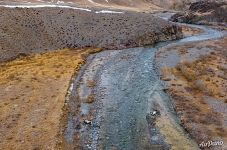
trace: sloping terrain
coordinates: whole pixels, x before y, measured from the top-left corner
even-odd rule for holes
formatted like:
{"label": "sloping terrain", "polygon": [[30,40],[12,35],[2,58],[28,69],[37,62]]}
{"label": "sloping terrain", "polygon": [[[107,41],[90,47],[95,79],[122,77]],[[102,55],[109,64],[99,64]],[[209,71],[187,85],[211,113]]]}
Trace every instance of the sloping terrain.
{"label": "sloping terrain", "polygon": [[19,8],[14,9],[1,7],[0,10],[0,61],[8,60],[16,57],[19,55],[25,55],[30,53],[34,53],[46,50],[60,49],[65,48],[96,47],[107,49],[120,49],[130,47],[149,45],[161,41],[175,39],[181,37],[181,28],[176,25],[155,17],[149,14],[131,12],[127,12],[115,14],[111,13],[96,13],[91,10],[83,10],[56,8],[31,8],[27,9]]}
{"label": "sloping terrain", "polygon": [[194,2],[197,0],[149,0],[151,3],[163,8],[170,9],[181,10],[185,8],[190,2]]}
{"label": "sloping terrain", "polygon": [[134,11],[156,11],[162,9],[159,7],[149,2],[142,0],[61,0],[63,1],[55,0],[28,0],[30,1],[16,0],[13,1],[9,0],[1,0],[0,3],[1,4],[43,4],[53,4],[60,5],[77,6],[93,8],[95,7],[98,8],[103,8],[108,9],[106,8],[113,9],[131,10]]}
{"label": "sloping terrain", "polygon": [[190,5],[191,4],[196,2],[200,2],[204,1],[205,3],[212,2],[226,2],[226,0],[148,0],[149,2],[162,8],[177,10],[182,10],[187,9]]}
{"label": "sloping terrain", "polygon": [[171,21],[180,22],[190,23],[197,24],[208,24],[214,25],[221,24],[225,26],[226,26],[227,20],[227,2],[215,1],[199,1],[201,2],[192,3],[189,8],[185,12],[181,13],[178,13],[173,16],[172,15]]}

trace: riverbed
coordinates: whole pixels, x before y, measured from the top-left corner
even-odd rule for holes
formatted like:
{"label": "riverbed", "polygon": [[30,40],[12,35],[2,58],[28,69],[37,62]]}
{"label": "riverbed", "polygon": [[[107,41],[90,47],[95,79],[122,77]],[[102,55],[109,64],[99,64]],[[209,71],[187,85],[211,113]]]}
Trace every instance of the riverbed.
{"label": "riverbed", "polygon": [[[191,42],[220,38],[224,36],[224,33],[205,26],[191,25],[188,26],[202,29],[204,32],[194,36],[186,37],[180,40],[175,41],[158,43],[155,47],[142,47],[119,50],[114,50],[104,51],[90,56],[88,63],[84,67],[75,81],[70,101],[81,101],[80,115],[75,115],[72,113],[69,115],[68,126],[65,133],[66,141],[73,146],[75,135],[80,135],[80,143],[83,149],[121,149],[125,150],[138,149],[169,149],[173,148],[178,149],[189,149],[187,150],[199,149],[195,141],[191,138],[180,124],[180,122],[175,112],[170,97],[162,90],[165,88],[158,75],[156,66],[154,62],[155,54],[159,48],[174,46]],[[88,103],[87,100],[91,95],[94,100],[94,103]],[[89,84],[94,82],[93,87]]]}

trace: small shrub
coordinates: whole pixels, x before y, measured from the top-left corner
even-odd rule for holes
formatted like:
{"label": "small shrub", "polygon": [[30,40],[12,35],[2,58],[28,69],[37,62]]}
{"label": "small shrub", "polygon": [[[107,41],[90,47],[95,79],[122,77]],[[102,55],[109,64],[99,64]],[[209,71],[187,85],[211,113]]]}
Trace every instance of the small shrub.
{"label": "small shrub", "polygon": [[88,96],[86,100],[86,103],[93,103],[95,99],[94,97],[96,96],[93,94],[92,94]]}
{"label": "small shrub", "polygon": [[96,82],[92,80],[88,80],[87,83],[88,87],[91,87],[92,88],[96,86]]}
{"label": "small shrub", "polygon": [[206,84],[201,80],[196,80],[195,82],[194,80],[193,86],[194,88],[200,91],[206,91],[207,89],[206,88]]}
{"label": "small shrub", "polygon": [[177,67],[177,68],[184,77],[189,81],[194,81],[196,79],[196,75],[194,71],[190,69],[192,65],[192,63],[186,62],[182,63],[180,63]]}

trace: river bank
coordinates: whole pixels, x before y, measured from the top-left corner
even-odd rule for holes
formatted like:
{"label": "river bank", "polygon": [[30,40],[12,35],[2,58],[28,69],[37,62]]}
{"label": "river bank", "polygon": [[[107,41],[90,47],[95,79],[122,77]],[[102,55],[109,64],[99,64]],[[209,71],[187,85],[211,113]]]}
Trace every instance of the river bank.
{"label": "river bank", "polygon": [[[89,53],[93,53],[93,48],[78,49],[77,47],[85,47],[90,46],[101,47],[107,49],[120,49],[128,47],[142,46],[155,43],[161,41],[176,39],[182,37],[181,28],[176,25],[155,17],[150,14],[131,12],[125,12],[115,13],[111,11],[95,13],[99,10],[64,8],[10,8],[0,7],[0,13],[2,14],[0,18],[0,65],[1,81],[0,85],[1,91],[1,98],[0,107],[1,113],[0,117],[1,121],[0,125],[0,147],[4,149],[67,149],[70,144],[63,141],[62,134],[68,117],[67,94],[72,75],[76,75]],[[76,105],[70,113],[81,114],[75,110],[86,107],[77,100]],[[85,101],[91,104],[94,100],[94,95],[91,94]],[[92,80],[87,82],[90,88],[96,85]],[[65,48],[70,48],[74,50],[61,50]],[[81,142],[77,140],[74,146]]]}
{"label": "river bank", "polygon": [[[227,131],[226,126],[226,111],[227,107],[226,102],[227,95],[226,94],[227,89],[226,80],[226,51],[225,53],[226,45],[226,37],[222,38],[204,41],[188,43],[177,45],[169,46],[159,49],[156,55],[156,63],[158,64],[160,73],[162,77],[161,79],[166,83],[166,87],[165,91],[172,97],[176,112],[180,118],[181,124],[185,129],[196,141],[201,147],[199,148],[206,149],[208,147],[200,144],[209,141],[221,142],[226,143],[226,135]],[[226,149],[226,144],[222,145],[209,147],[210,149]],[[211,36],[215,34],[211,34],[208,39],[213,37]]]}
{"label": "river bank", "polygon": [[[195,26],[186,25],[187,27],[185,38],[176,41],[160,43],[154,47],[123,49],[125,50],[113,50],[101,52],[90,57],[90,61],[80,73],[76,79],[72,91],[70,110],[72,111],[69,116],[68,125],[65,134],[66,142],[74,148],[85,149],[108,149],[112,148],[119,149],[131,149],[135,147],[145,149],[157,148],[166,149],[198,149],[198,145],[194,141],[181,125],[181,120],[178,120],[178,114],[175,113],[174,105],[168,95],[162,91],[166,91],[158,77],[155,65],[155,51],[159,52],[160,48],[170,47],[170,50],[175,45],[180,45],[189,42],[205,40],[223,37],[222,33],[216,30],[201,26],[196,26],[200,29],[193,29]],[[81,101],[79,112],[75,114],[74,106],[77,101]],[[161,63],[165,62],[170,65],[169,59],[165,61],[161,60]]]}

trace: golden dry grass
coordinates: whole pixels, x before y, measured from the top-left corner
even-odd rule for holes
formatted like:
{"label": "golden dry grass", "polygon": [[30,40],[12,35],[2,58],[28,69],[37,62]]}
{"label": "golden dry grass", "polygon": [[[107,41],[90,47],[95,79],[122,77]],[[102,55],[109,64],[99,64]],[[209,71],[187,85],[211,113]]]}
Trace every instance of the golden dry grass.
{"label": "golden dry grass", "polygon": [[96,82],[92,80],[89,80],[87,81],[88,87],[93,88],[96,86]]}
{"label": "golden dry grass", "polygon": [[40,54],[36,54],[32,56],[18,58],[12,61],[3,63],[0,64],[0,121],[0,147],[3,149],[54,149],[56,145],[60,140],[58,136],[61,117],[63,113],[62,108],[63,108],[68,87],[72,75],[80,69],[81,65],[85,63],[86,57],[91,53],[100,51],[100,49],[90,48],[85,49],[75,50],[66,49]]}
{"label": "golden dry grass", "polygon": [[[181,56],[185,55],[188,56],[196,49],[200,49],[205,46],[213,50],[205,55],[201,55],[199,58],[193,59],[190,61],[185,61],[182,56],[180,63],[176,67],[172,68],[162,68],[162,75],[164,79],[171,77],[171,80],[166,80],[168,83],[168,91],[171,95],[174,100],[175,108],[181,120],[181,122],[185,128],[198,143],[218,137],[222,139],[223,141],[227,141],[227,137],[226,135],[227,129],[223,125],[223,120],[225,119],[222,112],[217,112],[213,107],[207,100],[219,101],[222,103],[226,103],[227,99],[226,91],[227,83],[226,73],[227,57],[225,49],[226,45],[226,39],[221,39],[223,40],[202,42],[194,46],[189,44],[190,47],[182,46],[177,47],[176,50],[180,53],[177,53]],[[181,49],[187,47],[187,53],[184,53],[184,49],[182,54]],[[220,104],[217,106],[221,108]]]}
{"label": "golden dry grass", "polygon": [[188,83],[193,89],[198,91],[199,92],[204,92],[204,93],[217,98],[220,98],[221,93],[219,92],[223,90],[218,86],[216,82],[220,82],[221,79],[216,76],[215,77],[215,72],[218,70],[222,71],[219,68],[220,65],[215,61],[220,60],[221,60],[221,58],[217,59],[216,56],[208,55],[206,56],[202,56],[198,59],[196,61],[192,62],[185,61],[179,64],[178,65],[176,68],[172,69],[172,73],[176,74],[178,76],[185,78]]}

